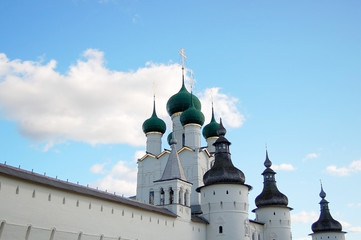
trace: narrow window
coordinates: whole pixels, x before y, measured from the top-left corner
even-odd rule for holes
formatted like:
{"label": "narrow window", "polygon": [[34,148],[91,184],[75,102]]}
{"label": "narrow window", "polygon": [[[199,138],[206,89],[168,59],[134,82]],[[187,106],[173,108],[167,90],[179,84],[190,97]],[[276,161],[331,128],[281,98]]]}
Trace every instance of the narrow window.
{"label": "narrow window", "polygon": [[49,194],[48,197],[48,201],[51,201],[51,194]]}
{"label": "narrow window", "polygon": [[150,204],[154,205],[154,191],[150,191],[149,196],[149,204]]}
{"label": "narrow window", "polygon": [[35,198],[36,193],[34,189],[33,191],[32,196],[32,198]]}
{"label": "narrow window", "polygon": [[161,188],[160,195],[160,205],[164,205],[164,197],[165,193],[163,189],[164,188]]}
{"label": "narrow window", "polygon": [[19,186],[17,186],[16,190],[16,194],[19,194]]}
{"label": "narrow window", "polygon": [[219,234],[222,234],[223,232],[223,226],[219,226]]}
{"label": "narrow window", "polygon": [[76,205],[76,207],[79,207],[79,200],[77,200]]}
{"label": "narrow window", "polygon": [[169,191],[169,204],[173,204],[174,198],[174,192],[172,188],[170,188]]}
{"label": "narrow window", "polygon": [[229,194],[228,190],[227,189],[226,194]]}
{"label": "narrow window", "polygon": [[65,204],[65,197],[63,197],[63,204]]}

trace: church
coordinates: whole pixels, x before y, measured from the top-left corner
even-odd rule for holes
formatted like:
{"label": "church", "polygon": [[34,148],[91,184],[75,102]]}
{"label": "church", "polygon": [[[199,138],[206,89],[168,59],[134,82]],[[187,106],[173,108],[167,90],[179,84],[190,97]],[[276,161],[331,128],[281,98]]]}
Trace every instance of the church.
{"label": "church", "polygon": [[[166,106],[172,125],[171,133],[166,137],[166,123],[157,116],[155,99],[153,103],[153,114],[141,125],[146,138],[146,154],[138,160],[138,168],[136,196],[129,198],[50,177],[4,164],[0,164],[0,240],[149,240],[153,239],[162,240],[222,240],[292,240],[290,213],[292,209],[288,204],[288,197],[278,189],[272,164],[266,149],[263,174],[263,189],[255,199],[249,199],[249,192],[253,187],[246,182],[246,174],[234,165],[231,158],[231,143],[226,136],[227,131],[221,120],[216,121],[213,107],[211,121],[205,125],[200,101],[193,93],[188,91],[184,83],[184,55],[180,80],[180,90],[169,99]],[[331,217],[325,192],[321,185],[320,217],[311,227],[312,240],[330,239],[345,240],[345,234],[340,223]],[[165,136],[170,148],[162,150],[162,141]],[[256,209],[249,209],[249,201],[255,201]],[[206,140],[207,146],[201,146],[202,136]]]}

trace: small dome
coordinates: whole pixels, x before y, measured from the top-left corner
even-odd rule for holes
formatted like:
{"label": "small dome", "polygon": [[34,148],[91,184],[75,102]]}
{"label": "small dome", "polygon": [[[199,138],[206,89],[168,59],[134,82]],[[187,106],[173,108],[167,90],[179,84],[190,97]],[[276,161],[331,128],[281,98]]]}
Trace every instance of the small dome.
{"label": "small dome", "polygon": [[314,223],[313,223],[311,228],[314,233],[321,232],[330,232],[328,231],[337,232],[341,232],[342,230],[342,225],[336,220],[331,216],[328,206],[328,202],[325,198],[327,194],[323,191],[322,184],[321,186],[321,190],[320,197],[323,199],[320,201],[321,209],[321,213],[319,219]]}
{"label": "small dome", "polygon": [[[179,92],[174,95],[168,100],[167,105],[167,110],[169,115],[171,116],[175,113],[179,112],[183,112],[189,108],[191,104],[190,100],[191,98],[191,93],[188,92],[185,86],[183,80],[182,86]],[[197,110],[201,110],[201,104],[199,100],[195,95],[193,98],[193,102],[194,106]]]}
{"label": "small dome", "polygon": [[287,196],[280,192],[277,187],[275,177],[276,172],[275,172],[271,169],[272,163],[269,159],[268,155],[268,151],[266,151],[266,159],[264,163],[264,165],[266,168],[262,174],[264,177],[264,185],[262,193],[256,197],[255,202],[256,206],[259,207],[276,205],[283,206],[287,206],[288,204],[288,200]]}
{"label": "small dome", "polygon": [[244,173],[233,165],[230,155],[229,148],[230,142],[223,136],[226,134],[226,130],[223,126],[221,121],[217,132],[219,137],[214,144],[216,148],[215,159],[214,165],[205,173],[203,177],[203,181],[205,186],[215,184],[222,183],[245,184],[245,177]]}
{"label": "small dome", "polygon": [[207,139],[210,137],[216,137],[218,136],[217,131],[219,127],[219,123],[217,123],[214,117],[214,113],[213,108],[212,106],[212,117],[210,123],[205,126],[202,131],[203,136],[206,140]]}
{"label": "small dome", "polygon": [[193,123],[194,124],[198,124],[202,126],[203,125],[205,120],[204,117],[203,113],[201,111],[196,109],[193,103],[193,96],[191,96],[192,98],[192,102],[190,107],[181,114],[180,119],[182,126]]}
{"label": "small dome", "polygon": [[146,134],[150,132],[159,132],[163,134],[165,133],[166,129],[166,125],[164,121],[162,119],[158,118],[155,109],[155,101],[154,103],[153,109],[153,113],[152,115],[149,119],[145,120],[142,126],[143,132]]}

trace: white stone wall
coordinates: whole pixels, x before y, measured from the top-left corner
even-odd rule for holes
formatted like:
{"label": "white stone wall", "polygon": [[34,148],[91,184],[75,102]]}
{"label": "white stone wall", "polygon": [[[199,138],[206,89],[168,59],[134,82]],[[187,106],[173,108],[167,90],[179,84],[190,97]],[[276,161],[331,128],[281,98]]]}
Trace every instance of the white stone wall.
{"label": "white stone wall", "polygon": [[291,231],[291,227],[290,208],[282,206],[270,206],[268,207],[263,207],[255,209],[256,217],[256,221],[264,223],[264,233],[265,239],[286,240],[292,240]]}
{"label": "white stone wall", "polygon": [[207,228],[207,240],[218,240],[222,239],[226,240],[230,239],[235,240],[249,240],[251,236],[251,231],[248,213],[249,208],[248,199],[248,186],[237,184],[216,184],[204,187],[201,190],[203,217],[207,219],[210,223]]}
{"label": "white stone wall", "polygon": [[60,190],[56,188],[24,181],[14,178],[10,178],[4,175],[0,175],[0,240],[34,239],[39,240],[45,239],[49,240],[64,239],[90,239],[132,239],[161,239],[168,240],[171,235],[173,240],[189,239],[200,240],[205,239],[205,231],[206,225],[203,223],[196,223],[179,218],[165,215],[158,213],[107,200],[79,194],[69,191]]}

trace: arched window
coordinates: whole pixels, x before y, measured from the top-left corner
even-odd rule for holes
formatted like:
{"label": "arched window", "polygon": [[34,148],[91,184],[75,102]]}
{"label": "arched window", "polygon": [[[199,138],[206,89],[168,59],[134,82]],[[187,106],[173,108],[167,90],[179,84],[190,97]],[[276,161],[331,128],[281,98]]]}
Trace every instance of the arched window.
{"label": "arched window", "polygon": [[174,200],[174,192],[172,188],[169,188],[169,204],[173,204]]}
{"label": "arched window", "polygon": [[164,205],[164,197],[165,193],[163,189],[164,188],[161,188],[160,193],[160,205]]}
{"label": "arched window", "polygon": [[155,205],[154,204],[154,191],[150,191],[149,194],[149,204]]}
{"label": "arched window", "polygon": [[188,193],[189,192],[185,191],[184,196],[184,205],[187,206],[187,201]]}
{"label": "arched window", "polygon": [[219,234],[222,234],[223,232],[223,226],[219,226]]}

